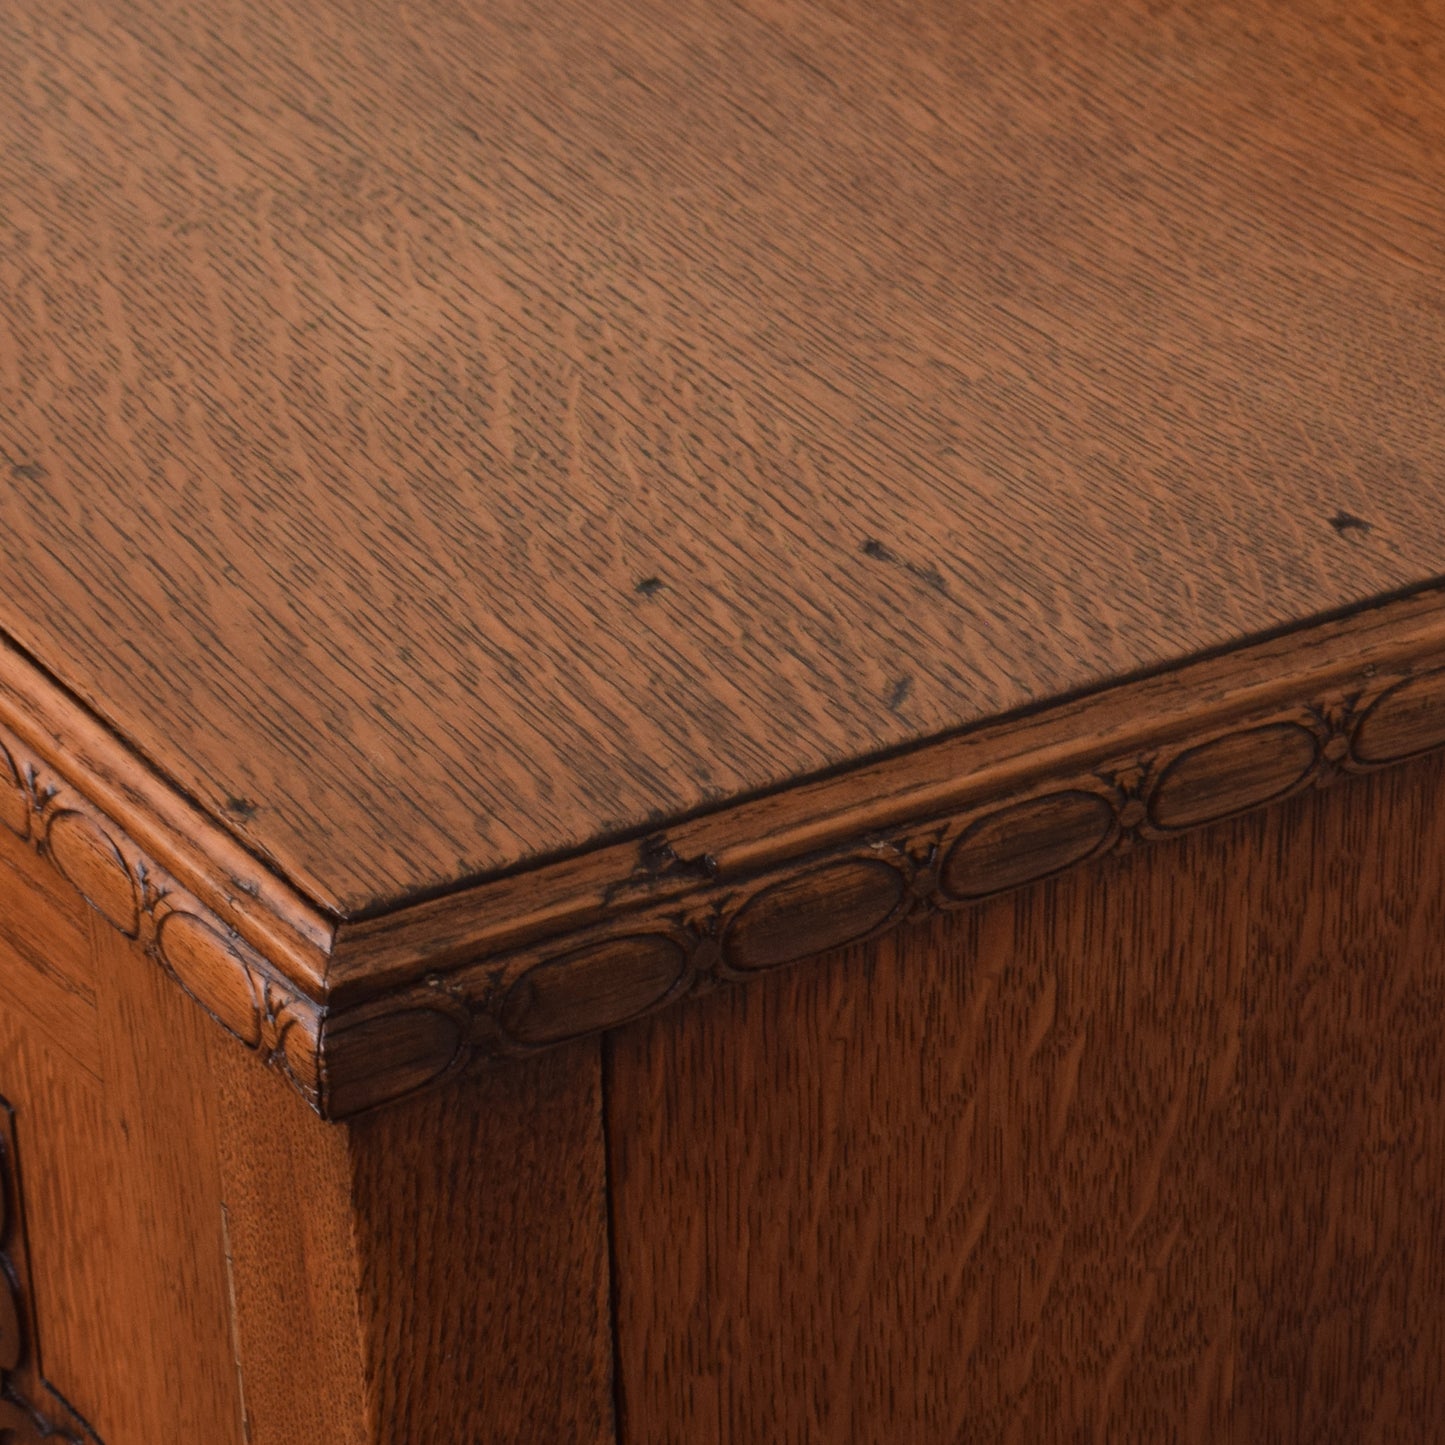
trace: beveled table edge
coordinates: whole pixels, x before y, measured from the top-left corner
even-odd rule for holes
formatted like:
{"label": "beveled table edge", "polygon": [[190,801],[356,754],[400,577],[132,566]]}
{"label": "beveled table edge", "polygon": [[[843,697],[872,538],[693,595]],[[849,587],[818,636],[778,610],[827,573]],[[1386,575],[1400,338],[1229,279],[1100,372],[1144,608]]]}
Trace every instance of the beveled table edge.
{"label": "beveled table edge", "polygon": [[454,1076],[478,1062],[516,1057],[608,1030],[698,991],[737,982],[1054,875],[1106,854],[1248,812],[1343,776],[1370,772],[1445,746],[1445,591],[1435,588],[940,740],[628,840],[366,919],[334,919],[251,853],[13,646],[0,640],[0,821],[53,864],[105,919],[135,941],[225,1029],[279,1070],[325,1118],[345,1118]]}

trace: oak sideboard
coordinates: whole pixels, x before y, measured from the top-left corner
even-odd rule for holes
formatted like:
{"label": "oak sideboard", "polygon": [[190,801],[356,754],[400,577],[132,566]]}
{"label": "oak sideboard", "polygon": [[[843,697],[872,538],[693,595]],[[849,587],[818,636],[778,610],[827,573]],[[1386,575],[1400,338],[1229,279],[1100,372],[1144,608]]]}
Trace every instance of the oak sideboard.
{"label": "oak sideboard", "polygon": [[1445,1437],[1445,7],[1364,0],[8,0],[0,9],[0,1445],[1400,1445]]}

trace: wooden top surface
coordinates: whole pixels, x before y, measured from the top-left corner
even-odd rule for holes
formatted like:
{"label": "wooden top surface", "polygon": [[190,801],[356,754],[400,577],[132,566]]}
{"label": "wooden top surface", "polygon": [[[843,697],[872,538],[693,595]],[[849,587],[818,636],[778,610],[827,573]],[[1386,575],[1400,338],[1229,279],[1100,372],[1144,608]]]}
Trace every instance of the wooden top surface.
{"label": "wooden top surface", "polygon": [[177,786],[325,910],[353,915],[561,854],[1425,583],[1445,567],[1445,6],[1376,0],[1216,3],[717,0],[12,0],[0,16],[0,627]]}

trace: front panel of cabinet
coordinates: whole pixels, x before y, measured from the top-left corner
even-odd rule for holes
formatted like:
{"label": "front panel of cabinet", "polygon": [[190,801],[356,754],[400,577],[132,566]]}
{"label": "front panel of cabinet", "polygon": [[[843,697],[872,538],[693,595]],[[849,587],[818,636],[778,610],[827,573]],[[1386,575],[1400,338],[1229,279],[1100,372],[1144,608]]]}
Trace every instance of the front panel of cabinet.
{"label": "front panel of cabinet", "polygon": [[794,1442],[1140,1439],[1434,1440],[1445,1342],[1445,1071],[1435,1039],[1444,991],[1445,760],[1427,760],[1071,874],[686,1008],[591,1043],[335,1126],[323,1123],[20,841],[0,831],[0,1411],[16,1445],[39,1439],[106,1445],[201,1440],[270,1445],[450,1445],[460,1428],[469,1441]]}
{"label": "front panel of cabinet", "polygon": [[608,1099],[619,1371],[628,1445],[834,1444],[889,1439],[956,1445],[1098,1441],[1436,1442],[1445,1412],[1445,1058],[1438,1041],[1445,986],[1445,765],[1433,759],[1088,868],[687,1009],[612,1039]]}

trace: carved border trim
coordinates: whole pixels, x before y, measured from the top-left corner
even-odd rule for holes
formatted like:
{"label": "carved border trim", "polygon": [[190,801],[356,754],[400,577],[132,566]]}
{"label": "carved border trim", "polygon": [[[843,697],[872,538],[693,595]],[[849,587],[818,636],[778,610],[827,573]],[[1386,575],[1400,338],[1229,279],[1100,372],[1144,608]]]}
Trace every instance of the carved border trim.
{"label": "carved border trim", "polygon": [[0,1098],[0,1438],[15,1445],[38,1445],[45,1440],[60,1445],[101,1445],[96,1435],[41,1377],[35,1345],[35,1321],[29,1287],[30,1280],[21,1191],[15,1148],[14,1110]]}
{"label": "carved border trim", "polygon": [[250,853],[231,834],[152,769],[129,745],[69,694],[4,636],[0,636],[0,725],[25,758],[35,760],[85,798],[113,833],[130,839],[136,850],[157,864],[240,935],[303,993],[324,1000],[336,920]]}
{"label": "carved border trim", "polygon": [[467,963],[361,1005],[332,1011],[322,1024],[323,1105],[334,1118],[354,1114],[488,1060],[521,1056],[619,1026],[694,993],[751,978],[836,948],[872,939],[911,920],[964,907],[1118,851],[1222,821],[1349,775],[1368,773],[1445,746],[1445,668],[1405,663],[1384,674],[1368,663],[1355,671],[1360,682],[1323,691],[1316,700],[1261,709],[1172,744],[1102,752],[1084,764],[1036,772],[1028,783],[957,812],[925,818],[736,879],[704,886],[557,939]]}
{"label": "carved border trim", "polygon": [[[686,996],[873,937],[933,911],[956,909],[1144,841],[1163,838],[1272,803],[1305,789],[1445,747],[1445,593],[1416,598],[1041,712],[1034,720],[998,724],[899,759],[685,824],[639,845],[622,845],[438,903],[417,907],[334,936],[330,960],[311,987],[297,982],[288,944],[270,958],[228,918],[182,886],[118,820],[65,779],[10,727],[0,724],[0,822],[51,863],[115,929],[135,941],[226,1030],[282,1073],[324,1118],[345,1118],[441,1081],[485,1060],[517,1057],[620,1026]],[[338,982],[336,949],[350,936],[352,972]]]}
{"label": "carved border trim", "polygon": [[51,864],[111,926],[135,942],[228,1032],[280,1070],[313,1105],[319,1105],[319,1034],[324,1008],[298,989],[229,926],[144,853],[126,833],[32,754],[9,730],[0,725],[0,823]]}

